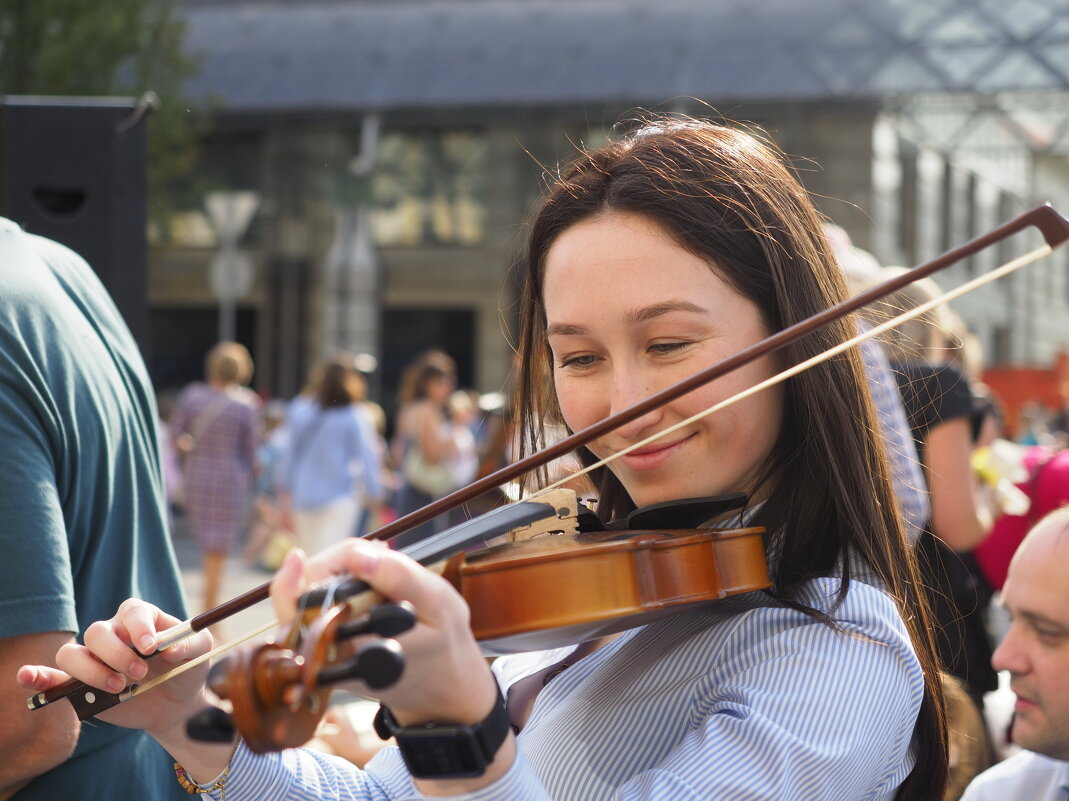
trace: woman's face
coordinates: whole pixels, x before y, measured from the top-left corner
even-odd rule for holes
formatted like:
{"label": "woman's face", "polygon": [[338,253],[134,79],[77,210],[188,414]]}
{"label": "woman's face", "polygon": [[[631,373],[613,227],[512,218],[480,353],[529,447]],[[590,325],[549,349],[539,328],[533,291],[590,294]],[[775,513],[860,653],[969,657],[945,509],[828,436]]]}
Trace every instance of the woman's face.
{"label": "woman's face", "polygon": [[[707,262],[679,246],[662,227],[642,215],[613,212],[580,222],[560,235],[546,254],[544,298],[556,393],[566,424],[576,432],[736,353],[768,335],[756,306],[720,278]],[[756,474],[774,446],[781,416],[782,390],[777,386],[686,426],[611,463],[610,467],[638,506],[683,498],[751,491]],[[764,357],[599,438],[587,446],[599,458],[609,456],[767,378],[775,372],[773,357]]]}
{"label": "woman's face", "polygon": [[456,378],[451,374],[437,374],[428,380],[425,386],[426,396],[434,403],[438,405],[444,405],[456,387]]}

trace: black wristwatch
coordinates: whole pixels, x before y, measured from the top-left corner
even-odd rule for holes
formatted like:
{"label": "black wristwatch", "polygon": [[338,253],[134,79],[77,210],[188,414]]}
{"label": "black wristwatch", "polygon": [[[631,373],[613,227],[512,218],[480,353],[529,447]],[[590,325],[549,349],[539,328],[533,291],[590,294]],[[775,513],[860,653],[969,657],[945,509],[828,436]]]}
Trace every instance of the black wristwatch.
{"label": "black wristwatch", "polygon": [[381,739],[395,738],[410,774],[416,779],[443,779],[481,776],[507,737],[510,727],[504,699],[499,688],[492,711],[485,720],[475,726],[431,723],[403,727],[399,725],[388,708],[381,705],[374,719],[374,729]]}

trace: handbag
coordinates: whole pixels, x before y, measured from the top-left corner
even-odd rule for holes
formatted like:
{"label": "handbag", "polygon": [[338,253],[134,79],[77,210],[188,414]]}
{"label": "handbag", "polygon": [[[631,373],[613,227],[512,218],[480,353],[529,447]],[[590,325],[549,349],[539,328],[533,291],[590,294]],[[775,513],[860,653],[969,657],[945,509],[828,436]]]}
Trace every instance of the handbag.
{"label": "handbag", "polygon": [[405,456],[402,465],[403,474],[407,482],[420,491],[433,497],[441,497],[455,488],[455,481],[451,471],[444,463],[433,464],[426,461],[418,447],[411,447]]}

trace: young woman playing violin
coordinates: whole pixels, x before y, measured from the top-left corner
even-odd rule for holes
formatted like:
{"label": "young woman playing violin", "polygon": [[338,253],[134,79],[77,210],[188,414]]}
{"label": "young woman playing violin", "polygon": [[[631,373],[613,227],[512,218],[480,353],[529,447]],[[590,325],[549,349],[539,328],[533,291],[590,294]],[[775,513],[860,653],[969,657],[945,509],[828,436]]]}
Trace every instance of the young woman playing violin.
{"label": "young woman playing violin", "polygon": [[[494,718],[500,691],[511,728],[486,737],[493,747],[481,776],[451,775],[449,742],[443,748],[446,778],[414,778],[397,748],[386,748],[362,770],[307,750],[257,756],[242,745],[193,743],[184,732],[184,720],[202,699],[201,676],[185,676],[107,712],[103,719],[148,730],[215,799],[463,797],[473,799],[835,799],[940,799],[947,769],[942,703],[923,603],[889,483],[860,361],[851,351],[598,468],[599,517],[617,519],[639,505],[743,491],[750,499],[740,518],[709,523],[765,526],[772,589],[738,596],[579,646],[499,659],[489,668],[468,626],[468,608],[450,584],[397,552],[356,540],[307,560],[291,554],[274,579],[272,595],[282,620],[293,619],[296,596],[313,581],[347,570],[386,597],[413,603],[419,623],[402,637],[407,669],[397,684],[376,693],[400,728],[428,723],[476,726]],[[523,298],[518,418],[525,452],[538,448],[545,421],[581,429],[834,304],[845,292],[812,203],[773,149],[747,133],[707,122],[657,118],[619,142],[581,156],[557,181],[531,229]],[[844,320],[597,438],[580,457],[589,464],[665,428],[853,335],[851,320]],[[86,647],[66,645],[56,659],[62,670],[96,686],[113,688],[159,668],[131,657],[127,642],[149,653],[157,632],[176,621],[149,605],[132,599],[110,620],[95,624],[85,634]],[[41,691],[66,677],[56,670],[26,667],[19,674],[24,686]],[[181,659],[208,648],[204,633],[171,650]]]}

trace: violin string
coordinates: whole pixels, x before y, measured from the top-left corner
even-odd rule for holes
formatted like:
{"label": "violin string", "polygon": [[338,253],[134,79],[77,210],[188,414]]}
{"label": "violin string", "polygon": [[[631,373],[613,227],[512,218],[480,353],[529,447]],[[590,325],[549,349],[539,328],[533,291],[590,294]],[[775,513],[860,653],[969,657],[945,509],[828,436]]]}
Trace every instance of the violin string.
{"label": "violin string", "polygon": [[573,472],[541,489],[523,500],[536,501],[539,497],[599,468],[608,465],[625,455],[656,441],[709,415],[743,400],[763,390],[780,383],[857,345],[954,299],[1012,273],[1052,252],[1053,247],[1044,245],[975,278],[944,294],[849,339],[764,381],[618,451],[590,465]]}
{"label": "violin string", "polygon": [[129,689],[118,694],[121,702],[129,700],[179,675],[260,635],[277,626],[278,620],[271,620],[201,655],[179,665],[171,670],[143,683],[134,685]]}

